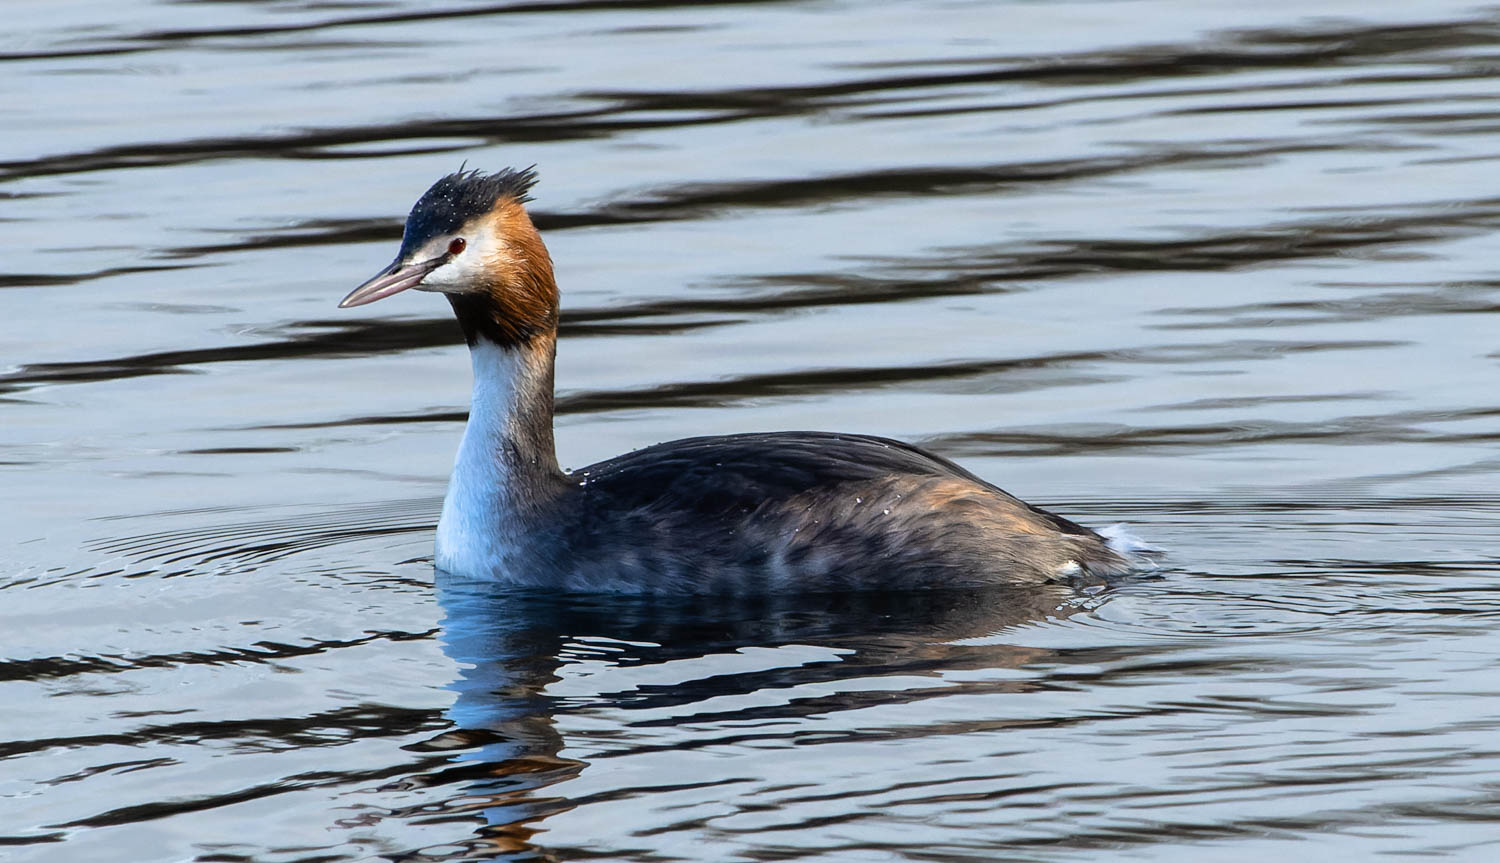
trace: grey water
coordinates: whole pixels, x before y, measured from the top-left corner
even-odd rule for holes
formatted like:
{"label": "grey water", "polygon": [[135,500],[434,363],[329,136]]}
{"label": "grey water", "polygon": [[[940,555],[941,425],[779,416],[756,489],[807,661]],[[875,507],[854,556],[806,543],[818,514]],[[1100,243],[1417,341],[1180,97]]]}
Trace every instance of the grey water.
{"label": "grey water", "polygon": [[[1500,12],[1461,2],[765,2],[146,0],[112,3],[10,3],[0,60],[0,859],[20,861],[991,861],[1493,859],[1500,853],[1500,282],[1495,278],[1500,207]],[[464,164],[539,168],[535,210],[563,289],[557,442],[568,467],[678,436],[754,430],[822,428],[908,438],[1023,497],[1096,527],[1119,523],[1169,552],[1156,570],[1102,589],[697,601],[530,596],[434,577],[431,534],[466,410],[469,366],[443,301],[416,292],[346,312],[334,303],[393,256],[406,210],[430,182]]]}

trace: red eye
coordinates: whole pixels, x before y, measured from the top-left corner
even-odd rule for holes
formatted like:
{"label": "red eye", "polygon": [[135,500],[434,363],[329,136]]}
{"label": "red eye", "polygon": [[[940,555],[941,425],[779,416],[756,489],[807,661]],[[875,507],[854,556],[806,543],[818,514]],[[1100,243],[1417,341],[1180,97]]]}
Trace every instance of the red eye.
{"label": "red eye", "polygon": [[448,253],[451,255],[457,255],[464,251],[467,242],[462,237],[458,237],[451,240],[448,246]]}

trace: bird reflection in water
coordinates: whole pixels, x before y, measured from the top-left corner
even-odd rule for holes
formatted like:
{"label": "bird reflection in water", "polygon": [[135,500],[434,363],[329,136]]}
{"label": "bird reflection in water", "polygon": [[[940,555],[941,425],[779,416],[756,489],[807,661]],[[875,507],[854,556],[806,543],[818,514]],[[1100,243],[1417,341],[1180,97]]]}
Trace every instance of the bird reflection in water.
{"label": "bird reflection in water", "polygon": [[[680,726],[682,734],[665,748],[701,748],[704,723],[786,722],[883,705],[909,703],[956,692],[1023,692],[1033,685],[1023,679],[977,675],[974,681],[894,689],[886,683],[861,687],[858,680],[904,675],[932,678],[955,670],[1015,668],[1050,656],[1048,650],[997,643],[1008,629],[1069,616],[1095,601],[1065,586],[961,590],[719,598],[687,597],[552,596],[439,575],[443,650],[460,668],[448,717],[453,727],[406,749],[423,754],[447,753],[448,765],[405,780],[407,788],[453,787],[451,795],[391,814],[424,825],[446,822],[469,825],[466,836],[390,860],[550,860],[558,858],[534,841],[547,819],[584,803],[553,788],[583,773],[589,761],[560,755],[566,743],[557,725],[570,714],[588,715],[593,722],[617,718],[607,758],[632,755],[630,711],[651,710],[652,739],[634,748],[662,751],[661,726]],[[549,696],[547,688],[568,675],[568,666],[602,661],[610,673],[593,675],[602,685],[583,695]],[[798,689],[798,696],[738,710],[704,706],[713,699]],[[631,683],[631,668],[662,667],[679,662],[675,684]],[[799,649],[792,660],[756,651],[755,668],[745,670],[745,648],[823,648],[813,662]],[[805,686],[835,682],[837,686],[807,698]],[[799,734],[783,724],[764,735],[785,738]],[[734,657],[735,661],[713,662],[715,656]]]}

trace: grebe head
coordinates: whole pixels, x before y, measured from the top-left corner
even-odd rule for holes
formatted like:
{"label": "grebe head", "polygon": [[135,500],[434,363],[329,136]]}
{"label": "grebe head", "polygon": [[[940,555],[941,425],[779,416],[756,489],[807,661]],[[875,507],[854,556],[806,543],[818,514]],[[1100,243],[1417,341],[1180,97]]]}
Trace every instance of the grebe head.
{"label": "grebe head", "polygon": [[535,336],[555,331],[557,315],[557,293],[549,255],[523,206],[536,179],[535,170],[503,169],[492,174],[461,170],[436,181],[416,202],[406,220],[402,244],[394,262],[341,300],[340,309],[373,302],[411,288],[444,293],[450,300],[471,345],[481,335],[504,346],[530,342]]}

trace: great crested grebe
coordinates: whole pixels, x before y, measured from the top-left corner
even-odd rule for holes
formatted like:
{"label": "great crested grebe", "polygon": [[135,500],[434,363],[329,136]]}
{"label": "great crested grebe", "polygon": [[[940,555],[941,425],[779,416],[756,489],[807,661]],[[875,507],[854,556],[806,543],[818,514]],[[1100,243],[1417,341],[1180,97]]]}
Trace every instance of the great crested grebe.
{"label": "great crested grebe", "polygon": [[572,592],[686,593],[920,588],[1037,584],[1122,573],[1131,563],[1097,532],[1027,504],[947,460],[904,442],[862,435],[796,431],[691,438],[658,444],[568,474],[559,468],[553,441],[553,377],[559,304],[551,259],[525,209],[536,172],[506,169],[492,174],[461,170],[440,179],[412,206],[395,262],[341,300],[340,308],[370,303],[411,288],[446,294],[470,349],[473,373],[472,404],[436,532],[435,567],[456,575]]}

